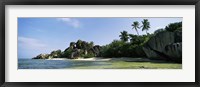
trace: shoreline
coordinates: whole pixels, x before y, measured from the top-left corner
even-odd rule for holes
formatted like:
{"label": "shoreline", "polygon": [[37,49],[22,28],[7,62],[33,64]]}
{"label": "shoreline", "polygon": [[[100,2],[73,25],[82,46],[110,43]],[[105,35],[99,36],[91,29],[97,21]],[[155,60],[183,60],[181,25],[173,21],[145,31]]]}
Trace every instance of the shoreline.
{"label": "shoreline", "polygon": [[63,58],[59,58],[45,59],[46,60],[69,60],[82,61],[108,61],[112,59],[110,58],[103,58],[97,57],[94,57],[90,58],[83,58],[73,59]]}
{"label": "shoreline", "polygon": [[69,60],[71,59],[63,58],[53,58],[49,59],[43,59],[46,60]]}
{"label": "shoreline", "polygon": [[63,58],[59,58],[45,59],[46,60],[69,60],[82,61],[121,61],[134,62],[149,62],[152,60],[145,58],[131,58],[127,57],[115,58],[107,58],[97,57],[93,57],[91,58],[85,58],[71,59]]}
{"label": "shoreline", "polygon": [[[77,59],[60,58],[56,58],[46,59],[40,59],[43,60],[59,60],[63,61],[61,60],[66,61],[81,61],[79,62],[83,61],[87,61],[98,62],[108,62],[106,61],[111,62],[116,62],[114,61],[118,62],[116,61],[132,62],[152,62],[163,63],[168,62],[170,61],[160,60],[154,60],[146,58],[138,58],[140,57],[136,58],[126,57],[122,57],[116,58],[118,57],[112,58],[107,57],[109,58],[99,57],[85,58],[81,57]],[[170,63],[174,63],[176,62],[172,62]]]}

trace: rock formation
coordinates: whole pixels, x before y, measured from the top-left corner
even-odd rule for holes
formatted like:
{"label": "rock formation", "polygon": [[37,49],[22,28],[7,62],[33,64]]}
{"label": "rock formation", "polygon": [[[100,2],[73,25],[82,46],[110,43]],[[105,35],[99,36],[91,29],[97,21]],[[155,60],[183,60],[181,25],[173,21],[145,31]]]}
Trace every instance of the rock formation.
{"label": "rock formation", "polygon": [[96,45],[90,49],[95,55],[96,56],[100,56],[100,54],[101,46],[97,45]]}
{"label": "rock formation", "polygon": [[61,50],[57,50],[53,51],[49,54],[41,54],[33,58],[34,59],[43,59],[58,58],[63,58],[76,59],[80,57],[90,57],[99,56],[100,51],[101,47],[102,46],[96,45],[94,46],[93,42],[88,42],[80,40],[79,40],[75,43],[76,42],[71,42],[68,48],[67,48],[62,52]]}
{"label": "rock formation", "polygon": [[82,52],[81,53],[81,49],[76,49],[78,48],[74,49],[72,53],[71,53],[69,58],[74,59],[78,59],[76,58],[80,57]]}
{"label": "rock formation", "polygon": [[177,62],[182,62],[182,34],[181,36],[182,32],[180,31],[172,32],[166,31],[162,31],[164,32],[161,32],[150,38],[150,40],[144,45],[143,49],[147,57],[151,59],[160,59],[169,60]]}
{"label": "rock formation", "polygon": [[48,59],[49,58],[49,54],[40,54],[38,55],[32,59]]}

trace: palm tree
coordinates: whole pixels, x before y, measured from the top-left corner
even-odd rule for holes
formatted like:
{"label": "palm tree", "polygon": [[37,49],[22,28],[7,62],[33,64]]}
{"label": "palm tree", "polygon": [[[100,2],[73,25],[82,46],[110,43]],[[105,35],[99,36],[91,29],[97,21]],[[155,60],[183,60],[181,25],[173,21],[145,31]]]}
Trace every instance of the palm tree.
{"label": "palm tree", "polygon": [[121,38],[120,39],[125,42],[127,42],[129,38],[128,35],[127,31],[119,32],[122,34],[118,36]]}
{"label": "palm tree", "polygon": [[137,35],[129,34],[130,42],[133,43],[134,42],[136,37],[135,36]]}
{"label": "palm tree", "polygon": [[132,23],[134,24],[130,25],[134,27],[131,29],[135,29],[138,35],[139,35],[138,30],[137,29],[141,28],[139,27],[139,23],[140,22],[136,21],[134,22]]}
{"label": "palm tree", "polygon": [[138,44],[138,40],[137,35],[129,34],[130,42],[133,44]]}
{"label": "palm tree", "polygon": [[147,32],[150,27],[150,21],[149,23],[148,19],[144,19],[142,22],[143,26],[142,24],[142,31],[146,30],[146,35],[147,33]]}

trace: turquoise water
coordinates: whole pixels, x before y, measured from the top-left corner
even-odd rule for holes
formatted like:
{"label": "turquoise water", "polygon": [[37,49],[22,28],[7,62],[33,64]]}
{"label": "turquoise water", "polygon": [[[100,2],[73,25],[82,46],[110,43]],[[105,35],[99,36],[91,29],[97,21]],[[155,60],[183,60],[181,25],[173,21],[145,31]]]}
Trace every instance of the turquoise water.
{"label": "turquoise water", "polygon": [[58,69],[71,68],[83,66],[99,66],[106,65],[110,65],[110,63],[108,62],[96,61],[98,62],[92,61],[83,61],[67,60],[50,60],[34,59],[18,59],[18,69]]}
{"label": "turquoise water", "polygon": [[92,61],[70,60],[71,59],[65,60],[51,60],[33,59],[19,59],[18,62],[18,69],[180,69],[182,68],[182,64],[175,63],[161,62],[155,62],[157,61],[151,62],[147,62],[141,61],[143,62],[137,61],[132,62],[120,60],[102,61]]}

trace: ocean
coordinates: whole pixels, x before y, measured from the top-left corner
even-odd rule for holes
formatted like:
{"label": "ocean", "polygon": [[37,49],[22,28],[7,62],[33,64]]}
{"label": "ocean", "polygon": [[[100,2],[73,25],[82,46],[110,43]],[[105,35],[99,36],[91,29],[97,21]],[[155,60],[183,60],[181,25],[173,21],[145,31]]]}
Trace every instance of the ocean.
{"label": "ocean", "polygon": [[[125,60],[117,58],[114,58],[111,60],[102,59],[96,58],[96,60],[92,60],[88,59],[80,60],[66,59],[62,60],[56,59],[57,60],[52,60],[34,59],[18,59],[18,69],[182,69],[182,64],[176,63],[162,62],[155,61],[151,62],[147,61],[138,61],[138,59],[133,58],[129,58],[129,60],[131,59],[132,61],[127,61],[128,59]],[[133,62],[133,60],[134,60],[136,61]],[[140,58],[139,58],[140,60],[142,59]]]}
{"label": "ocean", "polygon": [[83,61],[67,60],[52,60],[36,59],[18,59],[18,69],[66,69],[80,67],[85,66],[83,67],[92,66],[99,66],[103,65],[101,66],[109,65],[109,62],[95,61],[97,62],[93,61]]}

